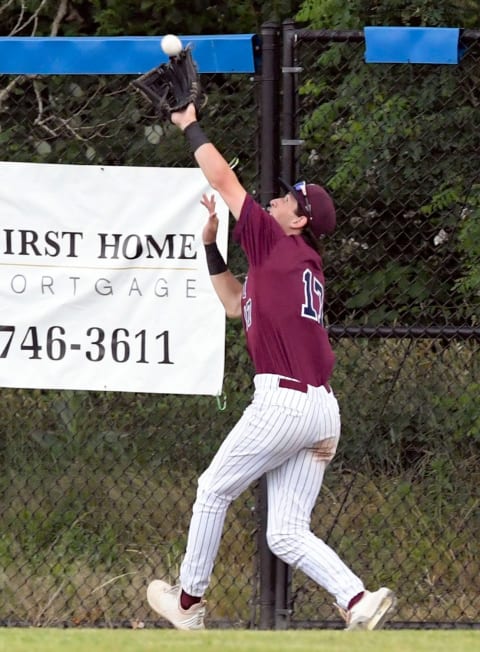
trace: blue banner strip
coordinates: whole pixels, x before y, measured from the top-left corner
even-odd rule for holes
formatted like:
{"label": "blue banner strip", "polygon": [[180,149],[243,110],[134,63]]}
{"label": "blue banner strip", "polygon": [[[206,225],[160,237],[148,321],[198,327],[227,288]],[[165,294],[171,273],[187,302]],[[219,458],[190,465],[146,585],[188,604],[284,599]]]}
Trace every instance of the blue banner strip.
{"label": "blue banner strip", "polygon": [[427,64],[457,64],[463,54],[459,46],[460,28],[400,27],[364,27],[364,33],[366,46],[365,59],[366,63],[404,63]]}
{"label": "blue banner strip", "polygon": [[[129,36],[125,37],[0,37],[0,74],[38,74],[42,75],[63,74],[141,74],[168,60],[160,46],[161,36]],[[237,35],[193,36],[178,36],[184,46],[191,43],[194,57],[200,73],[255,73],[258,53],[258,37],[254,34],[235,34]]]}

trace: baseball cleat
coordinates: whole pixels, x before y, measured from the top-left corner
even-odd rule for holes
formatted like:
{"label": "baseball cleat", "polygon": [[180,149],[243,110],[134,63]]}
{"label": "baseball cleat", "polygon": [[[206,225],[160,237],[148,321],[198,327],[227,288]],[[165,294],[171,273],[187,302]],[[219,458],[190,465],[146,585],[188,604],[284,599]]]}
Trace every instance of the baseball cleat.
{"label": "baseball cleat", "polygon": [[383,587],[374,592],[365,591],[364,595],[346,614],[346,630],[372,630],[381,628],[386,619],[393,611],[396,605],[396,598],[394,592],[387,588]]}
{"label": "baseball cleat", "polygon": [[204,630],[205,601],[192,605],[188,610],[184,610],[180,605],[180,586],[172,586],[165,582],[160,580],[154,580],[149,585],[147,589],[147,600],[152,609],[169,622],[177,629],[182,630]]}

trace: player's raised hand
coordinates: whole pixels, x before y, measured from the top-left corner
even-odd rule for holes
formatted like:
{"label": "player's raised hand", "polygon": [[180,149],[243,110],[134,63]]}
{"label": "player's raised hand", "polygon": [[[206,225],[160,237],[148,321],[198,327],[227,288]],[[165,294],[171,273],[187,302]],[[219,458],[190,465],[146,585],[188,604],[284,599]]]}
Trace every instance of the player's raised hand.
{"label": "player's raised hand", "polygon": [[195,105],[191,102],[186,108],[180,111],[176,111],[172,112],[170,116],[171,122],[181,129],[182,131],[190,124],[197,121],[197,113]]}
{"label": "player's raised hand", "polygon": [[214,195],[209,196],[205,193],[204,193],[201,200],[201,204],[208,210],[209,214],[208,219],[202,231],[202,239],[204,244],[210,244],[216,241],[219,221],[216,212],[216,204]]}

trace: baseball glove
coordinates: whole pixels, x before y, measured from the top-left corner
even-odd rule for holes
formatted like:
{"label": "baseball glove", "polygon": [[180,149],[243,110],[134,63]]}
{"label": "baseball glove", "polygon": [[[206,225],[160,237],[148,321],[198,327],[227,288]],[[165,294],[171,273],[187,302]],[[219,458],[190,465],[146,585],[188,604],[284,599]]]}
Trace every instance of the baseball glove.
{"label": "baseball glove", "polygon": [[185,109],[190,103],[194,103],[197,111],[197,118],[201,108],[205,105],[207,97],[201,89],[197,67],[193,59],[190,47],[186,46],[178,55],[171,57],[168,62],[161,65],[142,75],[132,82],[135,88],[139,90],[153,105],[157,113],[162,120],[170,120],[171,113]]}

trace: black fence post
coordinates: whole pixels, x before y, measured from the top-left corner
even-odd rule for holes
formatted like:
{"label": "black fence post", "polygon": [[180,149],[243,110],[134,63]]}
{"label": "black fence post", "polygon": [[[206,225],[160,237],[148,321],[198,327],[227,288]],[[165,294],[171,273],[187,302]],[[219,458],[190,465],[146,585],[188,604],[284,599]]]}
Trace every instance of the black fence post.
{"label": "black fence post", "polygon": [[[277,180],[279,175],[279,120],[280,116],[279,105],[279,25],[273,22],[268,22],[262,25],[261,38],[261,95],[260,118],[261,127],[260,142],[260,203],[265,206],[275,195],[278,184]],[[260,606],[259,629],[273,629],[275,620],[275,558],[268,547],[266,540],[267,512],[267,497],[266,478],[262,477],[258,486],[257,499],[257,512],[259,516],[258,541],[260,576]]]}
{"label": "black fence post", "polygon": [[279,144],[280,122],[279,81],[280,73],[279,58],[280,60],[279,28],[278,23],[268,22],[262,25],[261,40],[261,85],[260,120],[261,127],[260,144],[260,204],[265,205],[277,194],[279,170]]}
{"label": "black fence post", "polygon": [[[280,176],[289,182],[293,182],[296,174],[295,155],[295,145],[299,143],[296,139],[296,113],[295,90],[296,85],[293,50],[295,29],[295,24],[292,19],[284,21],[282,28],[282,105],[277,124],[281,124],[282,133],[281,144],[281,165]],[[287,629],[290,621],[291,607],[291,570],[289,566],[274,556],[274,567],[272,576],[274,583],[274,628],[278,630]],[[277,178],[274,178],[275,189],[278,189]]]}
{"label": "black fence post", "polygon": [[302,143],[297,137],[296,112],[297,107],[296,98],[296,76],[300,69],[296,67],[294,54],[295,24],[292,19],[288,19],[283,22],[282,31],[282,114],[281,121],[282,125],[281,152],[281,176],[289,183],[294,183],[297,175],[296,164],[296,147]]}
{"label": "black fence post", "polygon": [[256,509],[258,517],[257,543],[258,547],[259,581],[259,615],[258,628],[264,630],[269,629],[273,629],[274,623],[275,595],[274,589],[275,583],[275,566],[274,562],[275,558],[268,547],[266,539],[267,511],[267,498],[266,477],[262,476],[258,485],[256,500]]}

